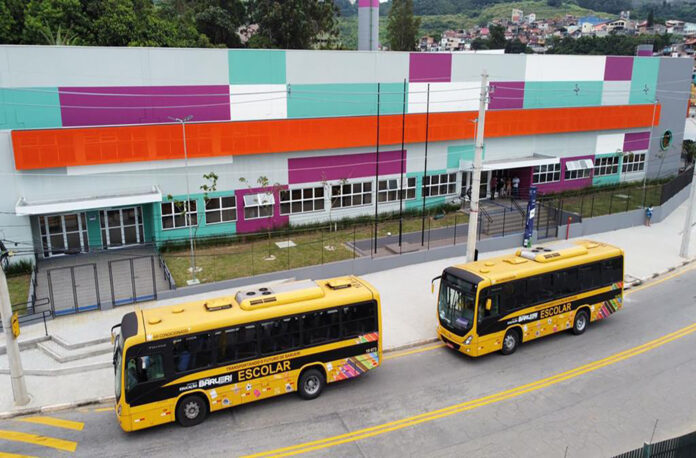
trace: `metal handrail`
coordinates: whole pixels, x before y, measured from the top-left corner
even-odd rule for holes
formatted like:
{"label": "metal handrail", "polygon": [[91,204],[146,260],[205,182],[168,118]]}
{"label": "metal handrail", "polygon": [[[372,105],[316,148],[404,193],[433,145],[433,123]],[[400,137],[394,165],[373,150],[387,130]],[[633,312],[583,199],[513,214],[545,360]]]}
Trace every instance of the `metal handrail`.
{"label": "metal handrail", "polygon": [[524,217],[525,216],[525,212],[519,204],[513,197],[511,200],[512,204],[517,211]]}
{"label": "metal handrail", "polygon": [[175,290],[176,288],[176,284],[174,280],[168,267],[159,253],[158,254],[158,261],[161,268],[163,272],[165,281],[167,281],[170,288],[171,289]]}

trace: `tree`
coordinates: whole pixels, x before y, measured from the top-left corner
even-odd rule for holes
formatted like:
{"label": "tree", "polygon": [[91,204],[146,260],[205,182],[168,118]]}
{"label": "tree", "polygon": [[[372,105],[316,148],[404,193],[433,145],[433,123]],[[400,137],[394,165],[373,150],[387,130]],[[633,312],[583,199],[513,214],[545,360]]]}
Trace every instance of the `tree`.
{"label": "tree", "polygon": [[471,43],[471,48],[472,50],[476,50],[489,49],[488,46],[488,40],[486,40],[480,37],[476,37]]}
{"label": "tree", "polygon": [[506,44],[505,33],[505,28],[500,25],[494,24],[490,26],[489,30],[490,36],[489,34],[488,45],[489,49],[501,49],[505,48]]}
{"label": "tree", "polygon": [[250,40],[249,46],[255,46],[262,44],[270,47],[286,49],[310,49],[322,39],[335,39],[338,35],[336,18],[337,10],[332,2],[320,0],[257,0],[249,3],[249,22],[258,24],[259,28],[257,35],[265,38],[261,39]]}
{"label": "tree", "polygon": [[528,48],[527,48],[526,44],[522,43],[518,38],[507,41],[505,48],[505,54],[511,54],[526,53]]}
{"label": "tree", "polygon": [[696,159],[696,143],[692,140],[684,139],[682,147],[682,156],[685,161],[687,165],[694,163]]}
{"label": "tree", "polygon": [[7,44],[15,44],[21,42],[24,23],[25,2],[22,0],[0,0],[0,43]]}
{"label": "tree", "polygon": [[647,27],[650,28],[654,26],[654,11],[655,10],[651,9],[648,14],[647,19]]}
{"label": "tree", "polygon": [[420,25],[420,18],[414,17],[413,10],[413,0],[393,0],[391,8],[389,12],[387,28],[387,35],[390,49],[394,51],[412,51],[417,49],[417,45],[418,33]]}
{"label": "tree", "polygon": [[562,4],[562,0],[547,0],[547,5],[553,7],[560,7]]}
{"label": "tree", "polygon": [[237,32],[241,25],[245,22],[246,16],[245,5],[239,0],[219,0],[215,2],[201,2],[200,6],[196,9],[195,20],[196,26],[198,31],[206,35],[213,44],[224,45],[229,48],[241,47],[242,45],[240,37]]}
{"label": "tree", "polygon": [[52,38],[56,38],[59,29],[63,36],[67,35],[73,37],[73,44],[81,43],[88,44],[92,42],[89,23],[80,0],[31,0],[26,7],[24,15],[24,26],[22,39],[23,43],[47,43],[47,34]]}

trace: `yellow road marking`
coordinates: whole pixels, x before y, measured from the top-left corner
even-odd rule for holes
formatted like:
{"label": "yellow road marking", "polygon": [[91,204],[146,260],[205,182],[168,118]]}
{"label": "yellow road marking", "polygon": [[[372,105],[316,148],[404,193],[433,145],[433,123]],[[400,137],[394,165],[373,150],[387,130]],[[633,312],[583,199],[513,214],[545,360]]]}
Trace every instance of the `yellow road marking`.
{"label": "yellow road marking", "polygon": [[427,351],[436,349],[445,346],[442,342],[431,346],[418,348],[415,349],[388,355],[382,358],[383,360],[387,360],[401,357],[413,354],[420,353]]}
{"label": "yellow road marking", "polygon": [[248,457],[283,456],[298,454],[331,447],[387,433],[392,431],[427,422],[509,399],[553,385],[628,359],[696,332],[696,323],[633,348],[615,354],[597,361],[521,386],[480,398],[395,421],[323,439],[252,455]]}
{"label": "yellow road marking", "polygon": [[5,430],[0,430],[0,439],[11,441],[23,442],[31,444],[43,446],[70,452],[74,452],[77,446],[77,442],[55,438],[20,432]]}
{"label": "yellow road marking", "polygon": [[115,411],[115,408],[113,407],[105,407],[107,408],[102,408],[94,409],[94,412],[106,412],[111,411],[111,412]]}
{"label": "yellow road marking", "polygon": [[33,458],[32,456],[26,455],[16,454],[4,452],[0,452],[0,458]]}
{"label": "yellow road marking", "polygon": [[84,427],[84,423],[80,422],[62,419],[53,417],[41,416],[34,416],[18,419],[17,421],[39,424],[61,428],[69,429],[73,430],[82,431]]}

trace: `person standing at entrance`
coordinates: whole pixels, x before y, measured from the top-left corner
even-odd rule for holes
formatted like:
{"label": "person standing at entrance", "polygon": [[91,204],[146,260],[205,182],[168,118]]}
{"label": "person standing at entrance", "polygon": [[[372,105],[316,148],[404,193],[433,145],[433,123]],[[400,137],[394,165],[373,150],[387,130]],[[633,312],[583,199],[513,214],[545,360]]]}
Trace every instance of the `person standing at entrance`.
{"label": "person standing at entrance", "polygon": [[496,176],[493,176],[490,183],[491,193],[491,200],[494,200],[497,189],[498,184],[498,180]]}
{"label": "person standing at entrance", "polygon": [[519,177],[515,176],[512,180],[512,188],[513,196],[515,197],[519,197],[519,185],[520,181]]}
{"label": "person standing at entrance", "polygon": [[511,196],[512,186],[511,182],[511,178],[508,176],[506,179],[505,185],[506,191],[505,190],[506,194],[507,197]]}

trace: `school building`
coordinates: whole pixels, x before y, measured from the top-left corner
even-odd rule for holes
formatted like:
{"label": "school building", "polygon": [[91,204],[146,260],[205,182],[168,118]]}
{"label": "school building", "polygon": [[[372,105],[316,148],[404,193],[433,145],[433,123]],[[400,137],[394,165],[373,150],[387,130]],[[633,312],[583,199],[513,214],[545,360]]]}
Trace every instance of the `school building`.
{"label": "school building", "polygon": [[439,205],[457,198],[470,184],[482,71],[489,77],[481,196],[491,195],[490,179],[518,178],[523,189],[535,185],[541,193],[673,175],[678,170],[691,81],[691,58],[383,52],[68,47],[0,45],[0,168],[3,182],[0,197],[0,234],[8,247],[38,258],[187,239],[191,230],[198,237],[234,234],[374,214],[376,202],[380,212],[397,212],[402,197],[405,209]]}

